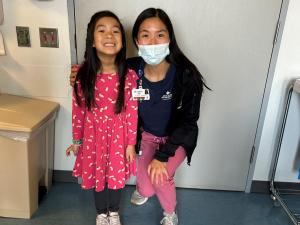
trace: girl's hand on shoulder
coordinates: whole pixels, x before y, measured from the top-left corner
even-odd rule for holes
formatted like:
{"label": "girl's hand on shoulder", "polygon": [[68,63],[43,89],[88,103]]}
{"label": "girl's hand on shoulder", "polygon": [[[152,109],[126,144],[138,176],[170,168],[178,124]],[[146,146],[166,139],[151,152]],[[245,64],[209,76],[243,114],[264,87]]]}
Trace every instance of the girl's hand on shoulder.
{"label": "girl's hand on shoulder", "polygon": [[75,64],[71,66],[71,73],[69,77],[69,81],[71,86],[73,87],[75,83],[76,77],[79,69],[79,65],[77,64]]}
{"label": "girl's hand on shoulder", "polygon": [[70,155],[72,151],[75,157],[78,153],[80,146],[81,145],[73,145],[73,144],[69,146],[66,151],[66,155],[69,156],[70,156]]}
{"label": "girl's hand on shoulder", "polygon": [[136,155],[135,149],[134,145],[128,145],[126,149],[126,157],[127,161],[131,163],[135,159]]}

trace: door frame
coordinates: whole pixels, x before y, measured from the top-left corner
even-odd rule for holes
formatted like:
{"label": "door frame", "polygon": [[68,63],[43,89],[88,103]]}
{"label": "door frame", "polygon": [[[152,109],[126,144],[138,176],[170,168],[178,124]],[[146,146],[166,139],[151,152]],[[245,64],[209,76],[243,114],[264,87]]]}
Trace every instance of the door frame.
{"label": "door frame", "polygon": [[[264,92],[261,104],[259,116],[252,149],[251,155],[249,161],[250,161],[245,190],[246,193],[250,193],[254,174],[257,157],[261,139],[262,132],[266,114],[268,104],[272,85],[279,51],[285,22],[289,4],[289,0],[282,0],[280,11],[278,18],[277,26],[276,27],[274,33],[273,46],[269,65],[268,72],[265,85]],[[272,159],[271,165],[274,163]]]}
{"label": "door frame", "polygon": [[[270,58],[268,72],[265,84],[263,96],[261,103],[259,117],[257,123],[254,140],[253,141],[253,147],[249,161],[249,166],[245,190],[246,193],[250,193],[252,184],[258,152],[259,147],[261,139],[262,131],[264,123],[271,89],[280,46],[282,36],[287,13],[288,10],[289,0],[281,0],[281,6],[280,11],[278,17],[277,27],[275,28],[272,52]],[[68,7],[69,27],[70,40],[71,62],[73,65],[78,63],[76,40],[76,25],[75,4],[75,0],[67,0]]]}

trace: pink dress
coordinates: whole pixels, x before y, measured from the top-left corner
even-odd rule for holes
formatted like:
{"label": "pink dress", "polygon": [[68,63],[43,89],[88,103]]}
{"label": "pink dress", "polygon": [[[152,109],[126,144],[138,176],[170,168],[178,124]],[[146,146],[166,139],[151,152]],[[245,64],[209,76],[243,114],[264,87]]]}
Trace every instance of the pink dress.
{"label": "pink dress", "polygon": [[119,189],[124,187],[127,180],[131,174],[135,175],[136,168],[135,165],[136,162],[130,163],[127,162],[125,153],[127,145],[136,145],[137,115],[137,101],[133,100],[131,94],[132,89],[136,87],[136,83],[137,75],[133,70],[129,70],[125,81],[124,104],[124,110],[119,114],[115,114],[114,109],[118,92],[118,74],[98,74],[95,85],[95,99],[96,105],[89,112],[85,106],[79,82],[78,84],[79,90],[78,92],[81,100],[80,107],[76,102],[74,93],[73,92],[72,116],[73,139],[78,140],[82,138],[83,142],[77,155],[73,171],[73,176],[78,177],[82,177],[82,189],[88,189],[95,188],[96,191],[102,191],[107,183],[109,189]]}

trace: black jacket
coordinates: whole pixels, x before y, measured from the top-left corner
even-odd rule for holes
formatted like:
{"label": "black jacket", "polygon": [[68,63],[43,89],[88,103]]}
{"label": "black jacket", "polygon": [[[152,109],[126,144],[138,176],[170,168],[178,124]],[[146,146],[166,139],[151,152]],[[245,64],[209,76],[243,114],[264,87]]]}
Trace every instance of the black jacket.
{"label": "black jacket", "polygon": [[[174,83],[172,93],[172,110],[170,122],[168,128],[167,127],[168,138],[167,142],[156,151],[155,158],[160,161],[167,162],[169,157],[174,156],[177,148],[181,146],[185,149],[187,157],[187,162],[189,166],[190,164],[192,155],[197,143],[198,131],[197,121],[199,117],[200,104],[202,93],[202,86],[199,88],[191,73],[188,69],[180,68],[176,67],[176,71],[174,79]],[[136,71],[137,75],[139,69],[144,62],[142,58],[138,57],[133,58],[129,58],[127,61],[128,63],[128,67]],[[142,121],[139,121],[139,126],[142,126]],[[140,137],[140,134],[137,135]]]}

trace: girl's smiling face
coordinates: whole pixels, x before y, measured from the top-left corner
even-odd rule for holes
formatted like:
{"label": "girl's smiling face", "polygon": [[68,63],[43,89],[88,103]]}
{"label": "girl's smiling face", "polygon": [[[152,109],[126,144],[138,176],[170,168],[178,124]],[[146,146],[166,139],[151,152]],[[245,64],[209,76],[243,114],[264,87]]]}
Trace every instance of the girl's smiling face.
{"label": "girl's smiling face", "polygon": [[99,56],[116,56],[121,49],[122,47],[122,37],[120,25],[117,20],[111,17],[101,17],[97,22],[95,26],[94,35],[93,47],[95,47],[97,52],[98,57]]}
{"label": "girl's smiling face", "polygon": [[152,17],[143,21],[140,26],[139,29],[136,41],[138,45],[148,45],[163,44],[168,43],[170,42],[169,33],[166,26],[165,25],[158,17]]}

